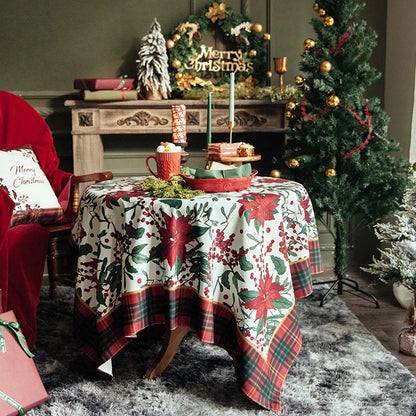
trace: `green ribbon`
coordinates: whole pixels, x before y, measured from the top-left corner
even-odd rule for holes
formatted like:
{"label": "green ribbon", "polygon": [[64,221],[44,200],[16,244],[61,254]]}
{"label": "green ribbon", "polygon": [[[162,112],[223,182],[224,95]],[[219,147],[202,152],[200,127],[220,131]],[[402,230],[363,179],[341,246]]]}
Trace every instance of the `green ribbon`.
{"label": "green ribbon", "polygon": [[[31,358],[35,356],[29,350],[26,344],[25,336],[19,331],[20,327],[19,323],[12,321],[6,321],[0,318],[0,329],[3,327],[16,337],[17,340],[21,347],[27,355]],[[6,352],[5,340],[3,334],[3,330],[0,333],[0,344],[1,352]]]}
{"label": "green ribbon", "polygon": [[121,81],[119,85],[115,88],[115,90],[119,90],[123,89],[124,84],[126,83],[127,75],[124,75],[120,77]]}
{"label": "green ribbon", "polygon": [[18,411],[20,415],[24,415],[26,413],[24,407],[22,406],[17,402],[6,394],[4,392],[0,391],[0,399],[4,400],[7,403],[14,407]]}

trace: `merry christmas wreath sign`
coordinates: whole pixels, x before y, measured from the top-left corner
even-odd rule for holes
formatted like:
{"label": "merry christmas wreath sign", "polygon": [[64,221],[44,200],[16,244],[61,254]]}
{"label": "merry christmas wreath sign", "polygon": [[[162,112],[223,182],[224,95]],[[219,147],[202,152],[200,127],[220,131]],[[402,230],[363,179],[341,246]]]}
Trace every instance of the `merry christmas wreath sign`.
{"label": "merry christmas wreath sign", "polygon": [[[165,43],[169,52],[169,65],[172,90],[177,93],[194,88],[212,85],[211,78],[217,78],[217,85],[228,83],[229,73],[234,72],[239,77],[251,80],[255,84],[262,85],[270,74],[267,70],[266,42],[270,40],[270,35],[266,33],[261,37],[262,25],[258,23],[253,24],[246,15],[236,13],[224,3],[214,2],[201,10],[199,14],[189,16],[188,21],[178,24]],[[203,42],[207,30],[217,28],[222,32],[224,42],[231,49],[226,51],[216,50],[214,46],[207,46]]]}

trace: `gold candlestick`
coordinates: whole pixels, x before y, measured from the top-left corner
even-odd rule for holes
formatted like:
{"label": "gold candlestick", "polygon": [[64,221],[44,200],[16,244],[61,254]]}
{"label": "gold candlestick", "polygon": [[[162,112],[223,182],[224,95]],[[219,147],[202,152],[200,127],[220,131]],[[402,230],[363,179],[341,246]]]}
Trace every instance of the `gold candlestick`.
{"label": "gold candlestick", "polygon": [[275,57],[277,58],[272,58],[274,59],[275,71],[279,76],[279,83],[280,91],[283,92],[283,76],[287,71],[287,57]]}
{"label": "gold candlestick", "polygon": [[230,131],[229,140],[230,145],[232,142],[232,135],[233,129],[235,125],[235,122],[234,121],[230,121],[229,120],[228,125]]}

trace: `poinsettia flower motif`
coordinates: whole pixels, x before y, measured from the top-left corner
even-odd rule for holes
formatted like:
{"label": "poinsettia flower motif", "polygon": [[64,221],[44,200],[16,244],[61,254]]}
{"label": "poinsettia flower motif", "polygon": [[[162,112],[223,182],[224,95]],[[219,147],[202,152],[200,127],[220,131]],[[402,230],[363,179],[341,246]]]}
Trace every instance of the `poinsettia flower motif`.
{"label": "poinsettia flower motif", "polygon": [[180,217],[176,218],[172,215],[170,216],[163,212],[166,228],[159,228],[159,232],[162,240],[162,247],[160,257],[161,261],[167,259],[168,263],[171,269],[174,265],[178,256],[183,262],[185,259],[186,250],[185,245],[193,239],[186,235],[192,231],[192,227],[189,223],[190,217]]}
{"label": "poinsettia flower motif", "polygon": [[112,209],[113,209],[114,203],[118,200],[122,198],[129,198],[133,197],[142,196],[144,195],[144,192],[140,189],[134,189],[136,190],[126,191],[121,191],[111,192],[104,195],[103,200],[107,208]]}
{"label": "poinsettia flower motif", "polygon": [[277,282],[273,282],[272,276],[267,269],[265,274],[264,279],[260,280],[259,291],[258,290],[259,296],[249,301],[245,305],[245,307],[252,310],[256,310],[256,315],[255,320],[258,320],[262,317],[264,317],[264,322],[266,322],[269,309],[276,309],[272,302],[273,301],[282,298],[280,292],[284,290],[285,288]]}
{"label": "poinsettia flower motif", "polygon": [[308,209],[310,208],[310,198],[308,195],[307,199],[302,200],[300,203],[300,204],[304,211],[304,218],[307,223],[311,223],[310,216]]}
{"label": "poinsettia flower motif", "polygon": [[239,215],[242,216],[244,211],[248,210],[250,215],[249,214],[249,219],[257,219],[260,225],[263,226],[265,221],[274,219],[273,210],[279,205],[275,202],[281,197],[279,195],[273,194],[250,194],[251,199],[243,198],[237,201],[241,204],[239,211]]}

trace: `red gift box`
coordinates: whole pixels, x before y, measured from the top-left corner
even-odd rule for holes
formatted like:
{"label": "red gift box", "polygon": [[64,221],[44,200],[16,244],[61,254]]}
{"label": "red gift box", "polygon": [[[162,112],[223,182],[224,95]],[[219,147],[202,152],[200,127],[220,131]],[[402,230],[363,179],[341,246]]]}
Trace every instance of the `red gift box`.
{"label": "red gift box", "polygon": [[94,78],[90,79],[74,79],[74,89],[87,90],[121,90],[125,89],[130,90],[134,88],[134,78]]}
{"label": "red gift box", "polygon": [[[0,314],[0,327],[1,331],[0,336],[0,416],[13,416],[21,414],[23,407],[24,413],[49,399],[49,397],[44,387],[32,357],[27,355],[22,345],[26,348],[26,343],[17,323],[13,310]],[[16,333],[21,334],[16,337]]]}

